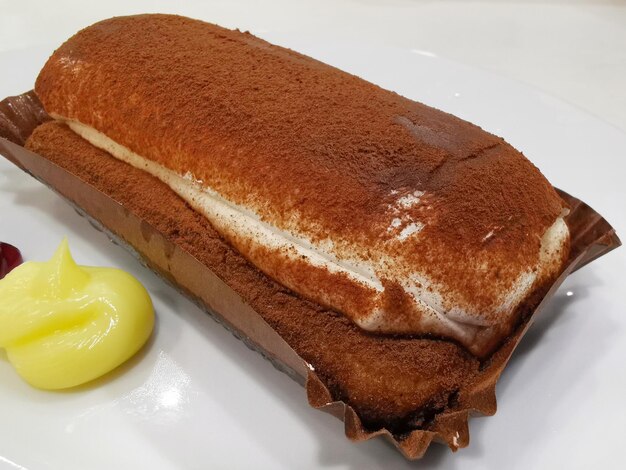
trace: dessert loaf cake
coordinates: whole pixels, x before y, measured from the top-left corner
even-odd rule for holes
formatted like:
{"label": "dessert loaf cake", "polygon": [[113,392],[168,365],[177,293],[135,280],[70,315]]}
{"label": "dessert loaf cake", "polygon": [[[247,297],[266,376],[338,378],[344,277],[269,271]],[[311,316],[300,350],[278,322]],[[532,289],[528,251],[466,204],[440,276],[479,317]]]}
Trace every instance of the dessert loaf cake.
{"label": "dessert loaf cake", "polygon": [[49,114],[92,145],[162,181],[200,215],[244,258],[272,279],[306,299],[338,312],[364,332],[398,338],[440,338],[457,342],[477,358],[486,359],[519,322],[531,299],[544,291],[560,273],[568,251],[569,233],[564,220],[565,204],[535,166],[506,142],[463,120],[382,89],[359,78],[295,52],[268,43],[248,34],[181,17],[168,15],[141,15],[104,20],[77,33],[52,55],[38,77],[35,91]]}

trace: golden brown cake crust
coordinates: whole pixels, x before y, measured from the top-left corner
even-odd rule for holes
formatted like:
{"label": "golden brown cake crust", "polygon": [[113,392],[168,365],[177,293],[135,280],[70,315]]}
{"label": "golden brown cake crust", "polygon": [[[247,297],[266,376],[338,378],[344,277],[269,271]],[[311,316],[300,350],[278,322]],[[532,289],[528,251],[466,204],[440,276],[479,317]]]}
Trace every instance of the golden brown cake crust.
{"label": "golden brown cake crust", "polygon": [[[526,158],[501,139],[455,117],[400,96],[300,54],[270,44],[251,35],[181,17],[166,15],[142,15],[105,20],[80,32],[56,51],[37,79],[36,91],[47,111],[89,125],[137,153],[181,174],[189,172],[233,201],[256,208],[262,217],[281,227],[290,228],[296,213],[299,225],[315,240],[329,236],[348,245],[377,247],[389,240],[387,213],[398,195],[423,190],[428,204],[416,208],[418,218],[426,221],[418,243],[398,245],[391,254],[398,263],[418,267],[456,298],[470,303],[488,317],[495,309],[500,291],[510,289],[519,274],[537,264],[541,236],[562,211],[562,202],[548,182]],[[509,324],[501,326],[500,338],[508,333]],[[401,305],[404,299],[398,294],[393,305]]]}
{"label": "golden brown cake crust", "polygon": [[51,122],[39,126],[28,139],[26,148],[63,167],[119,202],[207,266],[248,302],[302,358],[315,367],[316,372],[336,397],[352,405],[368,428],[375,429],[382,427],[401,433],[414,428],[427,427],[435,411],[445,409],[464,385],[478,377],[480,362],[455,343],[429,339],[406,339],[367,334],[341,315],[305,300],[273,281],[250,264],[224,241],[208,222],[159,180],[114,158],[83,140],[62,124]]}

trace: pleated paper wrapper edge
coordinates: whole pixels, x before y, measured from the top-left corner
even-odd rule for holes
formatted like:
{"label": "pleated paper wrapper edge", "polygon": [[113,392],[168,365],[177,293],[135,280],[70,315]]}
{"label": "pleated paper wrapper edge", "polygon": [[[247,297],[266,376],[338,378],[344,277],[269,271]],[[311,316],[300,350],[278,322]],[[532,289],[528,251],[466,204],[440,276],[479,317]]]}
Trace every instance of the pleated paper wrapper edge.
{"label": "pleated paper wrapper edge", "polygon": [[571,234],[571,254],[566,268],[529,317],[488,360],[478,379],[461,389],[457,404],[435,415],[427,429],[417,429],[398,436],[384,428],[374,431],[367,430],[357,413],[350,405],[336,399],[315,372],[244,299],[193,256],[165,238],[163,234],[133,214],[107,195],[50,161],[23,148],[24,143],[36,127],[49,119],[33,91],[14,97],[9,97],[0,102],[0,153],[13,163],[59,193],[98,229],[106,232],[112,240],[128,249],[143,263],[195,302],[250,347],[263,355],[276,367],[304,385],[310,405],[333,415],[344,421],[345,435],[353,441],[363,441],[378,436],[386,437],[408,460],[422,457],[432,442],[441,442],[456,450],[469,444],[468,420],[471,414],[493,415],[496,410],[496,383],[519,341],[557,288],[570,273],[621,245],[613,227],[596,212],[583,202],[559,189],[559,194],[571,206],[567,221]]}

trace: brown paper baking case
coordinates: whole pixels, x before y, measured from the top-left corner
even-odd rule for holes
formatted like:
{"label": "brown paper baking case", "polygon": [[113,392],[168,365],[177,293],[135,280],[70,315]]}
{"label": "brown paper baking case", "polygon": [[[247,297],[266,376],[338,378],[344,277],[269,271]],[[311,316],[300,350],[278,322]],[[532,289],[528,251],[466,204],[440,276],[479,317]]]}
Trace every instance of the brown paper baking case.
{"label": "brown paper baking case", "polygon": [[459,390],[454,402],[430,418],[426,427],[397,434],[385,428],[374,430],[366,428],[354,408],[334,396],[315,371],[243,298],[207,267],[182,248],[170,241],[160,232],[109,196],[60,166],[23,148],[26,139],[38,125],[49,119],[33,91],[17,96],[0,101],[0,154],[60,194],[95,226],[104,231],[116,242],[126,247],[145,264],[212,315],[246,344],[262,354],[277,367],[305,386],[309,405],[343,419],[346,437],[357,442],[381,435],[390,440],[408,460],[421,458],[432,441],[445,443],[454,451],[469,444],[468,418],[472,414],[493,415],[496,410],[495,386],[498,379],[517,345],[533,321],[568,274],[621,245],[614,230],[601,216],[583,202],[561,191],[560,195],[569,204],[570,212],[566,219],[571,233],[571,253],[565,270],[530,315],[484,364],[476,378]]}

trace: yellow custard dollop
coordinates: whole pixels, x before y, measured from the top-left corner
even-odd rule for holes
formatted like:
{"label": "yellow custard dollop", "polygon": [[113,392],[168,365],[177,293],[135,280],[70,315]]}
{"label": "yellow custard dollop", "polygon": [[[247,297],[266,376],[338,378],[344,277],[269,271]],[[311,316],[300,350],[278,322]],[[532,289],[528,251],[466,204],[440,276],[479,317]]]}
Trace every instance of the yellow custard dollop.
{"label": "yellow custard dollop", "polygon": [[107,373],[133,356],[150,337],[154,324],[154,309],[149,295],[139,281],[120,269],[78,266],[72,258],[67,241],[63,241],[49,262],[27,262],[16,268],[0,281],[0,347],[5,349],[9,360],[21,377],[33,386],[44,389],[63,389],[83,384]]}

